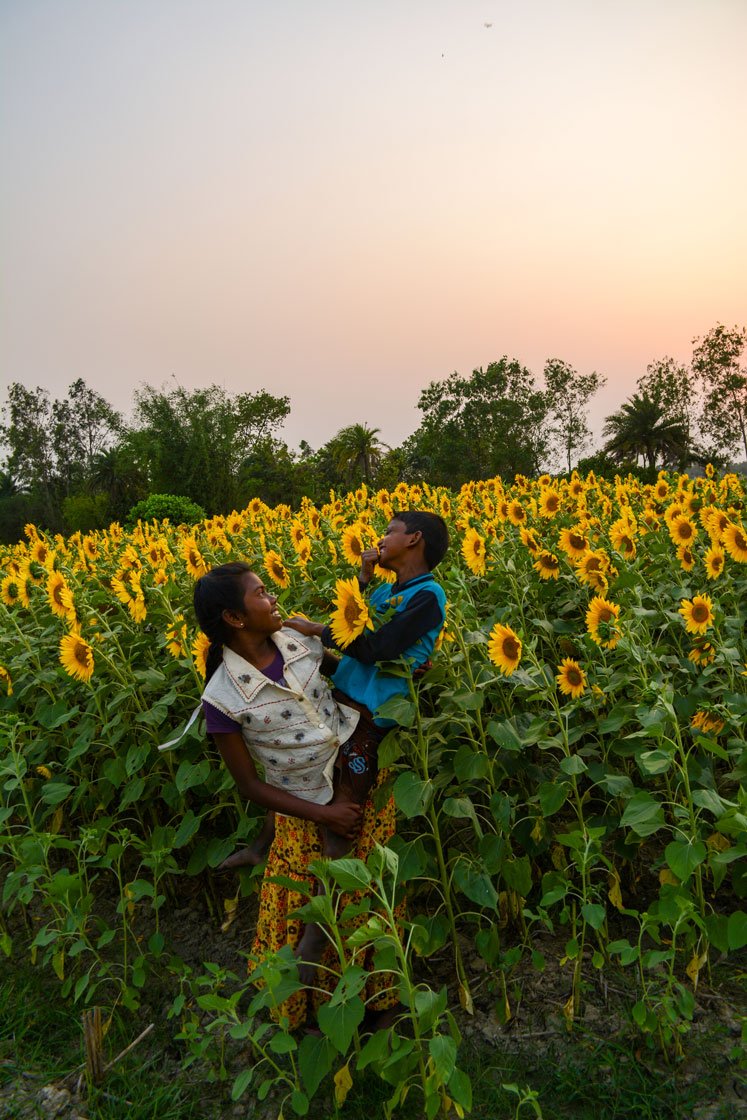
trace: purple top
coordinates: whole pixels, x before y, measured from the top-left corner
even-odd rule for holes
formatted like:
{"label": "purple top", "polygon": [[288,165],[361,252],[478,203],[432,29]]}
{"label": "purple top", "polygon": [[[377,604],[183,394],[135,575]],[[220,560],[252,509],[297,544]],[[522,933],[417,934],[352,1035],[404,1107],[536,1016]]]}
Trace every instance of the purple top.
{"label": "purple top", "polygon": [[[202,700],[202,706],[206,721],[206,730],[208,734],[226,734],[236,732],[241,732],[241,724],[234,720],[206,701]],[[284,664],[281,652],[278,648],[272,662],[261,672],[274,682],[287,688],[284,676]]]}

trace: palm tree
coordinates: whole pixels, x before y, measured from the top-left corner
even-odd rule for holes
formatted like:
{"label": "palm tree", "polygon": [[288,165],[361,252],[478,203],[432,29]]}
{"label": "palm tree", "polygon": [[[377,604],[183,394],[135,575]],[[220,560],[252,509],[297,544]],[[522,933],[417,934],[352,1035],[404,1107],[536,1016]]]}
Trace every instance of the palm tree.
{"label": "palm tree", "polygon": [[676,466],[685,465],[691,455],[692,447],[687,425],[684,420],[667,415],[661,404],[645,393],[632,395],[617,412],[607,417],[603,433],[609,437],[604,450],[617,462],[633,461],[637,464],[639,456],[649,468],[656,469],[659,457],[665,466]]}
{"label": "palm tree", "polygon": [[360,471],[366,484],[371,484],[372,477],[379,465],[387,447],[378,440],[380,429],[370,428],[365,424],[355,424],[340,430],[333,439],[336,468],[350,479]]}

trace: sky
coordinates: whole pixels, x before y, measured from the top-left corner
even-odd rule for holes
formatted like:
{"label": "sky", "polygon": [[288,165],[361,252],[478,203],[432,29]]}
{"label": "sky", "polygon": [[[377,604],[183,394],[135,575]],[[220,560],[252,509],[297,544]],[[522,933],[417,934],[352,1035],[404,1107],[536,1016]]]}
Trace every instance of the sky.
{"label": "sky", "polygon": [[419,426],[418,395],[429,383],[509,356],[539,377],[548,357],[608,378],[591,409],[594,428],[630,394],[649,363],[666,355],[688,363],[694,339],[718,323],[747,324],[747,2],[741,0],[316,0],[0,0],[0,378],[62,395],[79,376],[127,415],[137,385],[222,386],[230,392],[267,390],[290,398],[291,413],[281,433],[292,448],[303,438],[317,448],[345,424],[368,423],[393,447]]}

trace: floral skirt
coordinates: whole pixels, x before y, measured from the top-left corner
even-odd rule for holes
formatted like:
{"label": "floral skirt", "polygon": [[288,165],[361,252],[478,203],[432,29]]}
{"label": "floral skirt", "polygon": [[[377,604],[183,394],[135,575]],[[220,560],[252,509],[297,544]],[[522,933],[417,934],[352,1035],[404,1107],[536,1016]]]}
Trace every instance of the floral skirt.
{"label": "floral skirt", "polygon": [[[261,889],[256,934],[250,958],[250,970],[268,956],[287,945],[296,948],[303,929],[302,920],[289,916],[307,901],[305,895],[270,881],[271,877],[282,876],[313,888],[315,880],[307,865],[322,856],[322,840],[319,828],[312,822],[276,813],[274,839],[269,853]],[[395,832],[395,810],[392,797],[378,811],[370,798],[364,805],[362,827],[355,847],[348,857],[366,860],[376,844],[385,845]],[[314,1010],[325,996],[316,990],[301,990],[293,995],[278,1009],[276,1017],[287,1016],[292,1029],[304,1023],[310,1010]],[[394,1005],[399,999],[389,974],[378,972],[372,976],[362,994],[371,1010],[383,1010]],[[336,985],[339,963],[336,951],[331,944],[322,955],[321,966],[317,971],[315,985],[331,991]],[[363,900],[365,891],[357,891],[342,896],[342,905]],[[345,928],[347,933],[366,921],[366,915],[362,914]],[[372,951],[368,950],[360,964],[370,969],[372,965]],[[377,788],[387,776],[383,771],[378,777]]]}

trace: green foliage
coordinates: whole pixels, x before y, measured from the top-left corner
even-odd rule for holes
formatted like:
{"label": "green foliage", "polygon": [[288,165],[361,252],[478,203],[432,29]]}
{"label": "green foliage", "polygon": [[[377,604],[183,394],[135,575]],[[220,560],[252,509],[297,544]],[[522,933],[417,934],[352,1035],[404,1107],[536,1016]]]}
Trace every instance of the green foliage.
{"label": "green foliage", "polygon": [[110,522],[108,497],[104,492],[88,495],[70,495],[63,500],[62,511],[66,531],[72,533],[77,531],[84,532],[105,527]]}
{"label": "green foliage", "polygon": [[134,526],[138,520],[146,522],[154,520],[161,521],[168,519],[172,524],[182,524],[193,525],[203,520],[206,515],[204,510],[198,505],[182,495],[163,493],[152,494],[144,500],[137,503],[127,514],[126,523],[128,527]]}

